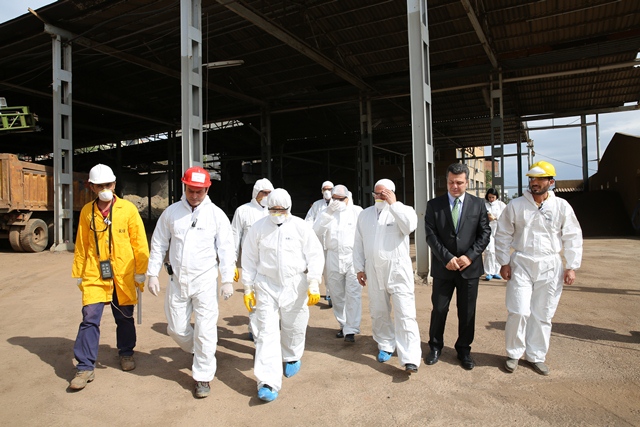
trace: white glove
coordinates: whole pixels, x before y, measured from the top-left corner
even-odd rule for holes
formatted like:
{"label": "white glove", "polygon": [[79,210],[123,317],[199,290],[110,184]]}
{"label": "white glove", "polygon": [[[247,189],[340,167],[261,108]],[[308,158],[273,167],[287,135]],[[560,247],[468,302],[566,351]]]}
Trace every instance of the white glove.
{"label": "white glove", "polygon": [[146,279],[146,278],[145,274],[135,274],[134,277],[134,281],[137,283],[144,283]]}
{"label": "white glove", "polygon": [[327,211],[330,213],[332,213],[338,210],[340,206],[340,201],[338,200],[332,200],[327,207]]}
{"label": "white glove", "polygon": [[231,282],[225,282],[227,283],[222,283],[222,285],[220,289],[220,295],[225,299],[223,300],[228,300],[233,294],[234,291],[233,286]]}
{"label": "white glove", "polygon": [[77,281],[76,284],[78,287],[81,286],[82,282],[82,278],[76,278]]}
{"label": "white glove", "polygon": [[149,278],[148,285],[148,289],[151,294],[155,296],[158,296],[160,289],[160,284],[157,276],[150,276]]}
{"label": "white glove", "polygon": [[311,279],[313,280],[309,280],[308,289],[310,294],[320,294],[319,287],[319,281],[317,280]]}

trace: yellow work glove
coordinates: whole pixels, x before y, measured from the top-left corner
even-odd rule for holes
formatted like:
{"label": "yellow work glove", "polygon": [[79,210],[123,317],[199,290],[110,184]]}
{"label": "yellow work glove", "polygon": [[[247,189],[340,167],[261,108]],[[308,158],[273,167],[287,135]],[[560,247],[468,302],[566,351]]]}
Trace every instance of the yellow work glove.
{"label": "yellow work glove", "polygon": [[320,301],[319,282],[316,280],[311,280],[309,281],[308,292],[308,300],[307,305],[310,306],[315,305]]}
{"label": "yellow work glove", "polygon": [[239,271],[237,267],[236,266],[234,273],[234,279],[233,277],[234,282],[238,282],[239,278]]}
{"label": "yellow work glove", "polygon": [[244,298],[243,296],[245,306],[249,312],[253,312],[256,305],[256,299],[254,290],[253,285],[246,285],[245,283],[244,288]]}

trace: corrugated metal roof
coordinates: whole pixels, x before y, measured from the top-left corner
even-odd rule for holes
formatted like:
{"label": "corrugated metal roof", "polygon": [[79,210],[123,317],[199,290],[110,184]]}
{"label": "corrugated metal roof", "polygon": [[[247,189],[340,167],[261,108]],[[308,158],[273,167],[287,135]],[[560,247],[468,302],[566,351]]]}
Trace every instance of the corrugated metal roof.
{"label": "corrugated metal roof", "polygon": [[[504,78],[505,143],[524,142],[523,115],[568,115],[619,107],[640,100],[640,69],[631,67],[604,69],[634,62],[640,45],[640,3],[636,0],[570,0],[559,2],[532,0],[477,0],[470,3]],[[180,121],[179,1],[170,0],[62,0],[38,10],[39,17],[53,25],[74,33],[73,51],[74,144],[78,147],[176,129]],[[356,145],[359,139],[361,90],[330,70],[217,1],[202,0],[203,62],[238,59],[246,61],[242,67],[205,70],[203,76],[210,86],[204,95],[207,122],[236,119],[259,129],[261,108],[267,104],[272,112],[273,143],[292,145],[288,141],[313,141],[318,150]],[[375,143],[401,153],[411,153],[411,142],[406,1],[396,0],[273,0],[246,0],[228,3],[244,7],[322,55],[335,67],[340,67],[371,90]],[[486,100],[493,66],[460,0],[428,0],[433,129],[435,148],[490,145],[490,115]],[[51,39],[36,16],[24,15],[0,26],[0,94],[13,103],[27,104],[37,112],[45,129],[51,130]],[[244,136],[236,128],[229,144],[221,137],[207,148],[233,156],[260,157],[260,142],[247,125]],[[50,151],[51,134],[24,134],[8,143],[0,139],[0,150]],[[347,158],[344,167],[353,167],[354,158]]]}

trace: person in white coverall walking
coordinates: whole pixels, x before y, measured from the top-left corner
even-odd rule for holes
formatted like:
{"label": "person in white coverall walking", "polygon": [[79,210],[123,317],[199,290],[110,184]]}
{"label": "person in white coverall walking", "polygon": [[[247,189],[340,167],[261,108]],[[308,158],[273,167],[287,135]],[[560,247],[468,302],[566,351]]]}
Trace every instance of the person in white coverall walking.
{"label": "person in white coverall walking", "polygon": [[[207,194],[211,184],[209,172],[198,166],[187,169],[182,179],[186,189],[181,200],[169,206],[160,216],[153,234],[147,274],[149,278],[148,289],[156,297],[160,289],[158,278],[167,250],[169,250],[170,278],[166,293],[165,306],[168,333],[184,351],[193,354],[192,376],[196,382],[195,396],[199,398],[207,397],[210,392],[210,382],[214,377],[217,366],[215,354],[217,341],[218,299],[218,267],[220,271],[222,285],[219,291],[226,301],[234,292],[232,284],[235,267],[235,255],[233,235],[229,221],[225,213],[210,200]],[[191,314],[195,312],[193,328],[191,325]]]}
{"label": "person in white coverall walking", "polygon": [[[418,325],[416,319],[416,310],[414,290],[414,276],[410,254],[409,234],[416,229],[418,220],[414,209],[396,200],[394,183],[387,179],[382,179],[375,184],[373,195],[375,199],[375,205],[363,210],[358,219],[354,245],[354,266],[359,283],[368,288],[370,312],[372,320],[372,332],[374,340],[378,343],[379,352],[377,358],[378,362],[387,362],[397,348],[399,362],[409,374],[417,372],[421,359],[421,344]],[[393,307],[395,322],[390,318]]]}
{"label": "person in white coverall walking", "polygon": [[501,274],[507,281],[506,304],[508,315],[505,327],[505,334],[507,358],[505,367],[508,372],[514,372],[522,355],[536,372],[542,375],[549,375],[549,369],[545,362],[551,335],[551,321],[557,308],[564,284],[571,285],[575,282],[575,272],[581,264],[583,242],[581,228],[573,210],[567,201],[556,197],[549,187],[554,184],[555,170],[552,164],[543,161],[533,164],[527,174],[530,178],[528,192],[509,203],[498,222],[496,237],[496,254],[498,262],[502,265]]}
{"label": "person in white coverall walking", "polygon": [[502,277],[499,275],[501,266],[497,261],[495,253],[495,236],[497,229],[498,220],[506,207],[505,203],[499,200],[499,193],[493,188],[489,188],[486,193],[485,198],[485,205],[491,231],[491,235],[489,243],[485,249],[483,262],[485,274],[485,280],[489,281],[494,278],[502,281]]}
{"label": "person in white coverall walking", "polygon": [[324,262],[323,249],[313,230],[301,219],[291,215],[291,197],[285,189],[274,189],[268,197],[269,216],[257,221],[250,229],[242,249],[244,296],[245,305],[249,311],[255,310],[255,323],[257,327],[254,373],[257,379],[258,397],[264,401],[274,401],[282,385],[282,376],[291,377],[300,370],[309,316],[308,305],[315,305],[320,300],[319,286]]}
{"label": "person in white coverall walking", "polygon": [[332,200],[325,211],[319,215],[313,226],[314,230],[327,249],[325,263],[325,275],[326,285],[332,297],[334,315],[340,326],[340,331],[336,334],[336,338],[343,338],[347,342],[355,342],[354,335],[360,333],[361,312],[361,296],[362,288],[358,282],[353,266],[353,248],[357,221],[359,214],[363,211],[361,207],[350,203],[350,193],[344,185],[336,185],[332,191]]}
{"label": "person in white coverall walking", "polygon": [[[238,263],[241,260],[240,255],[241,248],[251,226],[258,220],[263,218],[268,215],[267,204],[267,197],[274,188],[271,182],[267,178],[257,179],[253,187],[251,201],[242,205],[236,209],[231,224],[234,237],[236,259]],[[255,329],[254,318],[254,312],[249,313],[249,337],[253,342]]]}
{"label": "person in white coverall walking", "polygon": [[[326,209],[331,201],[331,192],[334,186],[334,184],[330,181],[326,181],[322,183],[321,190],[323,198],[313,203],[304,220],[312,227],[316,220]],[[333,303],[331,299],[330,290],[326,283],[326,276],[325,278],[325,299],[328,303],[329,307],[333,307]],[[327,249],[324,241],[321,238],[321,243],[323,246],[325,258]]]}

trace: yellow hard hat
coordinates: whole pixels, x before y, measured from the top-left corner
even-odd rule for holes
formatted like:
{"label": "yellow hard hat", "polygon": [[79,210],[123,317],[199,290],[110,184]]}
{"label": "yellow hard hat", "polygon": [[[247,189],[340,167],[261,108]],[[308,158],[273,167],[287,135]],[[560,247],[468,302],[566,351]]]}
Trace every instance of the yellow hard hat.
{"label": "yellow hard hat", "polygon": [[556,176],[556,172],[554,167],[551,163],[544,161],[540,161],[533,164],[530,169],[525,176],[532,177],[536,177],[540,178],[543,177],[552,177]]}

